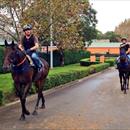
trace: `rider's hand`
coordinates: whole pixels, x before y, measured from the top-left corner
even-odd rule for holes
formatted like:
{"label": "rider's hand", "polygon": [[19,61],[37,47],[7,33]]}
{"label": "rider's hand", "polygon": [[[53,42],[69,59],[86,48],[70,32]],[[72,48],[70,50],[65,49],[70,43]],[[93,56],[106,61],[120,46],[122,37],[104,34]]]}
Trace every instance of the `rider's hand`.
{"label": "rider's hand", "polygon": [[32,51],[29,49],[27,49],[26,52],[28,54]]}

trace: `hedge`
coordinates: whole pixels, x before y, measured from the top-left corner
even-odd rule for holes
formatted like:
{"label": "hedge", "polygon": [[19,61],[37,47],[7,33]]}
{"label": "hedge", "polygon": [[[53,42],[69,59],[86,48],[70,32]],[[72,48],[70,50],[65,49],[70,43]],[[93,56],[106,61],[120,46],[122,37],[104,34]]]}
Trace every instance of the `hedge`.
{"label": "hedge", "polygon": [[[54,75],[49,75],[46,80],[44,87],[44,90],[47,90],[63,84],[79,79],[80,79],[94,73],[99,72],[109,67],[110,66],[109,63],[104,63],[100,64],[92,65],[83,69],[79,70],[73,70],[71,71],[69,70],[65,72],[58,73]],[[35,93],[35,88],[32,88],[32,92]]]}
{"label": "hedge", "polygon": [[[62,70],[63,71],[57,71],[60,67],[56,67],[59,68],[57,69],[51,70],[46,80],[44,90],[45,90],[61,85],[75,80],[78,79],[82,78],[94,73],[98,72],[107,68],[110,66],[109,63],[101,63],[103,64],[92,65],[88,67],[82,67],[78,64],[74,65],[75,66],[71,65],[68,65],[68,67],[62,67],[61,66]],[[6,90],[6,94],[4,94],[5,93],[0,91],[1,92],[0,99],[1,105],[4,101],[4,99],[7,100],[7,97],[11,97],[9,95],[11,95],[15,93],[15,91],[12,87],[12,89],[9,89],[8,95],[7,92]],[[34,87],[32,87],[31,92],[31,93],[35,93],[36,92]],[[55,71],[56,73],[53,72]],[[5,95],[5,97],[3,96]],[[67,69],[64,69],[65,68]]]}
{"label": "hedge", "polygon": [[[90,57],[90,52],[81,50],[65,50],[64,53],[64,64],[66,65],[70,64],[79,63],[81,59]],[[56,49],[53,53],[53,63],[54,67],[59,66],[61,65],[60,60],[61,56],[59,51],[57,50]],[[0,61],[0,73],[3,73],[2,67],[3,63],[3,57],[4,59],[3,54],[4,56],[3,52],[3,48],[4,47],[0,46],[0,58],[1,56]],[[50,53],[46,54],[48,53],[39,53],[39,55],[43,58],[50,64]]]}
{"label": "hedge", "polygon": [[[65,50],[63,56],[64,54],[64,65],[75,64],[75,63],[79,63],[81,59],[90,57],[90,52],[81,50]],[[56,49],[53,53],[53,65],[54,67],[59,66],[61,65],[60,60],[61,56],[59,51],[57,50]],[[46,54],[47,53],[39,53],[39,55],[43,58],[50,64],[50,53]]]}
{"label": "hedge", "polygon": [[109,58],[105,60],[105,62],[110,64],[110,66],[114,66],[116,62],[116,58]]}
{"label": "hedge", "polygon": [[74,70],[62,73],[61,73],[54,75],[48,77],[45,83],[45,90],[48,89],[55,87],[59,85],[64,84],[68,82],[74,81],[74,80],[82,78],[94,73],[98,72],[107,68],[110,66],[109,63],[101,63],[103,64],[92,65],[88,67],[84,68],[86,69],[80,70]]}
{"label": "hedge", "polygon": [[[100,57],[97,57],[95,62],[90,62],[90,60],[91,59],[87,58],[80,60],[80,65],[83,66],[89,66],[95,64],[99,64],[100,63],[99,58]],[[109,66],[114,66],[115,62],[115,58],[106,58],[105,61],[105,63],[109,63],[111,65]]]}

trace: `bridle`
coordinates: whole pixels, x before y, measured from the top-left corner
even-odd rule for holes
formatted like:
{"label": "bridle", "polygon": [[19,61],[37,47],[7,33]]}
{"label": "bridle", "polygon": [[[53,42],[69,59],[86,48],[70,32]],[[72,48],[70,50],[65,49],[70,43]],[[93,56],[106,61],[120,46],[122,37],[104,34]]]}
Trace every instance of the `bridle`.
{"label": "bridle", "polygon": [[20,67],[19,66],[21,65],[26,61],[27,57],[25,55],[25,58],[19,63],[14,66]]}
{"label": "bridle", "polygon": [[[13,66],[18,67],[23,64],[25,63],[23,62],[25,62],[27,58],[26,53],[25,56],[21,62],[14,65],[13,63]],[[23,51],[23,53],[24,53],[24,52]]]}

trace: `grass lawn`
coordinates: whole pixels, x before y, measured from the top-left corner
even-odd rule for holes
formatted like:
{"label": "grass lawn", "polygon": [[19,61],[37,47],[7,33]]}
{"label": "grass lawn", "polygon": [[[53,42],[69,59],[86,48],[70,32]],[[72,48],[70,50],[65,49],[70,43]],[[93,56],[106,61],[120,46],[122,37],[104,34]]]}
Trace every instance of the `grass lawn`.
{"label": "grass lawn", "polygon": [[[62,67],[55,67],[55,68],[50,70],[49,72],[49,76],[52,76],[56,74],[68,72],[76,70],[84,70],[88,68],[86,67],[80,66],[80,64],[71,64],[73,65],[69,65]],[[0,91],[1,89],[4,93],[12,91],[13,87],[13,81],[10,73],[6,74],[0,74]]]}
{"label": "grass lawn", "polygon": [[11,75],[12,74],[0,74],[0,90],[1,90],[6,93],[6,92],[10,92],[12,90],[13,86],[13,81]]}

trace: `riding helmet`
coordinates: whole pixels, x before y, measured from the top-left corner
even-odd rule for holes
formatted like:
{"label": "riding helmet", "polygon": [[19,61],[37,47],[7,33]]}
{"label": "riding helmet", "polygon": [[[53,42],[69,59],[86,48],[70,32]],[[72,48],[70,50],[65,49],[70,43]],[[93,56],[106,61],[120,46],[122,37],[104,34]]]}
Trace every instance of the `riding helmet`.
{"label": "riding helmet", "polygon": [[127,38],[126,37],[122,37],[121,40],[122,42],[123,40],[127,41]]}
{"label": "riding helmet", "polygon": [[31,24],[27,24],[23,26],[23,31],[32,30],[32,25]]}

